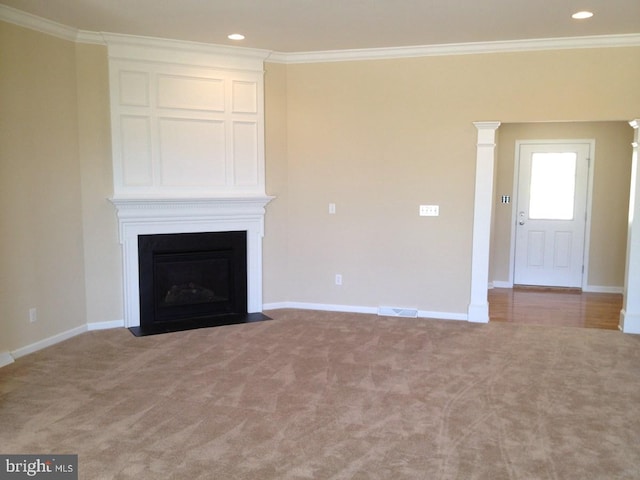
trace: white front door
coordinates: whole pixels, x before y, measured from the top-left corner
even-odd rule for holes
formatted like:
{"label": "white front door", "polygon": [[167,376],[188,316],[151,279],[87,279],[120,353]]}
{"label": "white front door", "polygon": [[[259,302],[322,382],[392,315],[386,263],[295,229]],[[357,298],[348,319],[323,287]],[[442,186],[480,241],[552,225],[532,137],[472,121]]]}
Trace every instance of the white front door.
{"label": "white front door", "polygon": [[519,145],[518,166],[518,192],[516,210],[516,229],[514,271],[514,283],[521,285],[568,287],[582,287],[589,170],[590,143],[571,143],[527,144],[523,143]]}

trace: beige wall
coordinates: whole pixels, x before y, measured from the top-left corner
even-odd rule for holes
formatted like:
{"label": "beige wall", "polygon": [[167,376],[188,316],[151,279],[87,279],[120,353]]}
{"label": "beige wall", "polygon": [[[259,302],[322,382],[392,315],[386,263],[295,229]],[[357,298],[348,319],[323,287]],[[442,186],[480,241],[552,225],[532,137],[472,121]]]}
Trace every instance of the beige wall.
{"label": "beige wall", "polygon": [[267,205],[265,220],[265,236],[263,242],[264,257],[263,262],[263,298],[264,302],[275,301],[283,301],[288,298],[288,254],[288,217],[288,199],[287,130],[287,91],[286,66],[281,64],[266,64],[264,81],[265,85],[265,155],[268,160],[266,164],[266,182],[270,193],[278,196]]}
{"label": "beige wall", "polygon": [[514,182],[515,140],[595,139],[593,193],[587,285],[591,287],[612,287],[622,289],[624,282],[632,149],[633,131],[627,122],[594,122],[568,123],[505,124],[501,126],[497,153],[496,202],[494,209],[490,277],[492,281],[509,282],[512,212],[513,204],[505,205],[498,203],[500,195],[512,195],[515,199]]}
{"label": "beige wall", "polygon": [[94,323],[115,321],[123,319],[122,286],[122,271],[121,248],[119,243],[117,221],[114,207],[107,199],[113,195],[108,72],[107,48],[103,46],[78,44],[76,53],[77,59],[78,108],[79,124],[79,153],[81,161],[81,179],[84,250],[87,307],[86,319],[88,323]]}
{"label": "beige wall", "polygon": [[[0,277],[1,315],[0,352],[19,348],[85,324],[85,282],[83,252],[83,234],[76,92],[76,71],[75,44],[0,22],[0,96],[2,100],[0,122],[0,202],[2,209],[0,220],[0,257],[2,261]],[[29,324],[28,313],[29,308],[38,308],[38,322]]]}
{"label": "beige wall", "polygon": [[[264,301],[272,304],[285,301],[356,306],[399,305],[435,312],[465,313],[469,299],[476,131],[472,121],[495,120],[506,122],[627,120],[639,116],[640,47],[478,55],[291,65],[267,64],[266,104],[267,192],[278,197],[267,207],[264,252]],[[105,198],[111,195],[111,179],[106,48],[92,45],[78,45],[4,23],[0,25],[0,97],[2,101],[0,144],[0,199],[3,204],[0,283],[2,324],[0,352],[17,349],[86,323],[122,320],[121,268],[115,211]],[[416,211],[420,203],[440,204],[441,216],[436,218],[419,218]],[[34,324],[28,322],[28,308],[37,306],[41,320]],[[343,274],[344,285],[334,286],[334,274]],[[330,201],[337,205],[337,215],[327,214]]]}
{"label": "beige wall", "polygon": [[[413,60],[360,62],[289,66],[287,79],[289,192],[289,250],[290,298],[302,302],[375,307],[381,305],[412,307],[430,311],[463,312],[468,299],[473,186],[473,177],[465,173],[469,159],[475,156],[475,140],[465,142],[458,139],[473,138],[475,130],[471,122],[456,122],[440,102],[442,96],[425,94],[429,89],[428,62]],[[438,203],[442,215],[435,220],[417,217],[419,203]],[[330,201],[338,206],[336,216],[327,213]],[[343,274],[343,286],[334,286],[334,275]]]}
{"label": "beige wall", "polygon": [[[476,55],[298,65],[287,65],[288,249],[287,256],[289,289],[285,298],[268,297],[266,301],[291,300],[313,303],[375,306],[388,304],[438,312],[465,313],[469,303],[476,132],[473,121],[628,120],[639,115],[640,48],[619,48]],[[416,214],[419,204],[440,204],[440,218],[421,218]],[[345,282],[340,288],[334,285],[334,274],[342,274]],[[327,204],[335,201],[338,214],[328,215]],[[269,184],[271,194],[279,195]]]}

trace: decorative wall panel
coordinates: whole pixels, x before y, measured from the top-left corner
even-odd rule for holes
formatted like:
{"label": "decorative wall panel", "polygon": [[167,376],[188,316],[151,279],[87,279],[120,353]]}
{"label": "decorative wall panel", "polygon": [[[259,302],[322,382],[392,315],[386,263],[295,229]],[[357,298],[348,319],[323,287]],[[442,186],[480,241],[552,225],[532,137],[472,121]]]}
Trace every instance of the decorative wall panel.
{"label": "decorative wall panel", "polygon": [[161,186],[176,187],[192,187],[223,186],[227,185],[226,176],[225,128],[223,121],[170,118],[162,118],[159,122],[159,154],[161,174]]}
{"label": "decorative wall panel", "polygon": [[258,113],[257,93],[258,93],[256,82],[247,82],[233,81],[233,113]]}
{"label": "decorative wall panel", "polygon": [[188,47],[168,41],[106,35],[109,51],[114,177],[114,197],[182,198],[236,196],[265,196],[264,161],[263,63],[265,52],[195,44]]}
{"label": "decorative wall panel", "polygon": [[134,188],[140,186],[151,186],[153,182],[150,122],[149,116],[138,116],[122,115],[120,119],[121,154],[122,158],[122,166],[123,186]]}
{"label": "decorative wall panel", "polygon": [[163,108],[170,108],[200,110],[218,112],[224,112],[225,108],[224,87],[225,82],[223,78],[210,78],[163,75],[158,75],[158,107]]}
{"label": "decorative wall panel", "polygon": [[120,94],[119,101],[121,106],[149,106],[149,93],[148,89],[149,85],[149,78],[147,73],[143,72],[121,71],[119,77],[119,88]]}
{"label": "decorative wall panel", "polygon": [[234,184],[241,186],[256,186],[259,181],[258,173],[259,169],[258,162],[258,127],[256,122],[238,122],[233,122],[233,147],[234,169]]}

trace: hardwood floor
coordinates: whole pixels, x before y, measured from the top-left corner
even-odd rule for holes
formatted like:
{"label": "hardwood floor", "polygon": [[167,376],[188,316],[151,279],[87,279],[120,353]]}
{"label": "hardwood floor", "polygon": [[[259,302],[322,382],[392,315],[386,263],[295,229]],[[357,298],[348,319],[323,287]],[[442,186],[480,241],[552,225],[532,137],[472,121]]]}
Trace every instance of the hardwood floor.
{"label": "hardwood floor", "polygon": [[490,321],[495,321],[528,324],[566,326],[617,330],[618,326],[623,299],[621,294],[597,293],[587,293],[577,290],[553,289],[518,287],[513,289],[495,288],[488,291]]}

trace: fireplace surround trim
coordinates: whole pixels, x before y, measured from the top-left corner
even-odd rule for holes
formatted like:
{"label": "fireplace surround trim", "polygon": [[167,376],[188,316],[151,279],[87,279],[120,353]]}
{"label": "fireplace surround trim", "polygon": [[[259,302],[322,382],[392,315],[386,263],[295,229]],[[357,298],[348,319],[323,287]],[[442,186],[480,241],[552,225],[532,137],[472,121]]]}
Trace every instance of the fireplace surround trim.
{"label": "fireplace surround trim", "polygon": [[265,195],[248,197],[182,198],[109,198],[116,208],[119,227],[119,240],[122,245],[124,318],[125,327],[140,327],[139,281],[138,258],[138,236],[158,234],[239,231],[247,231],[247,305],[249,314],[262,311],[262,239],[264,235],[264,223],[265,207],[274,197]]}

